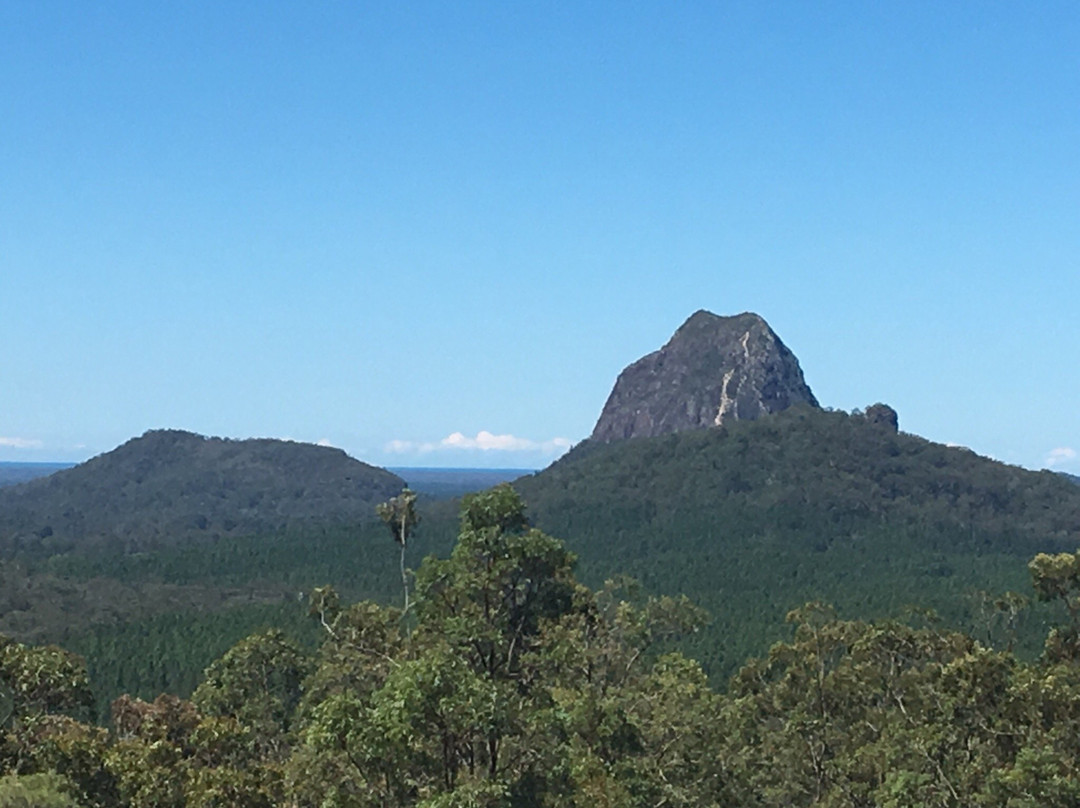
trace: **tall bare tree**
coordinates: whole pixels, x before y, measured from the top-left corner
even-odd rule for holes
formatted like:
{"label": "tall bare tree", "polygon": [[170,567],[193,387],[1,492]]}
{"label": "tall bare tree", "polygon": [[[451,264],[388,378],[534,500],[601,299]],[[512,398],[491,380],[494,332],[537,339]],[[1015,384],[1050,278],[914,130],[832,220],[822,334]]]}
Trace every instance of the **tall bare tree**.
{"label": "tall bare tree", "polygon": [[404,613],[408,612],[410,605],[407,571],[405,564],[405,555],[408,542],[420,519],[415,505],[417,494],[409,488],[405,488],[398,496],[376,506],[376,512],[388,527],[394,540],[400,547],[400,569],[404,593]]}

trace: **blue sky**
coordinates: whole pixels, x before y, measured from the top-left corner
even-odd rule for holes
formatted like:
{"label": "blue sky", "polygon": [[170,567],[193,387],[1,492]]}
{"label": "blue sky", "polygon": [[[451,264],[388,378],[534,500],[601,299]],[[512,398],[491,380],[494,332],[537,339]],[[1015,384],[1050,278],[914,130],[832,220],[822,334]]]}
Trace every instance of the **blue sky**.
{"label": "blue sky", "polygon": [[1080,472],[1080,6],[1074,3],[142,3],[0,2],[0,460],[83,460],[150,428],[171,427],[234,437],[265,436],[329,442],[369,462],[399,466],[541,466],[590,432],[619,370],[661,344],[693,310],[761,313],[796,354],[819,401],[844,410],[883,400],[898,409],[902,429],[1014,463]]}

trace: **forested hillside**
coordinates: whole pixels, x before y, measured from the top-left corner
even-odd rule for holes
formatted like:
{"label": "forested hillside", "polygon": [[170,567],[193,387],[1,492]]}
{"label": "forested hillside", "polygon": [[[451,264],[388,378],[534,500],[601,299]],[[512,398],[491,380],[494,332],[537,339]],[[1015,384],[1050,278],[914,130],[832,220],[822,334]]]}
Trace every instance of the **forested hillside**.
{"label": "forested hillside", "polygon": [[16,486],[0,489],[0,556],[24,553],[47,555],[89,547],[136,552],[185,539],[200,540],[278,530],[301,523],[346,524],[369,518],[374,504],[399,491],[404,483],[397,476],[349,457],[339,449],[271,439],[235,440],[209,438],[177,430],[160,430],[147,433],[74,468]]}
{"label": "forested hillside", "polygon": [[[1080,489],[1061,475],[1029,472],[895,431],[887,419],[797,408],[756,421],[606,445],[586,441],[549,469],[516,481],[535,525],[564,539],[579,557],[578,574],[592,587],[621,574],[636,577],[647,594],[688,595],[710,612],[709,625],[680,641],[721,688],[741,663],[783,636],[783,614],[809,600],[827,600],[849,618],[902,617],[913,609],[934,608],[950,626],[1001,642],[1009,633],[1021,653],[1035,655],[1047,630],[1045,609],[1035,608],[1008,617],[995,604],[1007,590],[1030,594],[1023,562],[1038,551],[1068,551],[1080,545]],[[280,530],[228,533],[200,540],[65,547],[35,536],[0,567],[0,630],[25,641],[58,641],[86,655],[100,692],[99,708],[123,691],[149,699],[163,688],[187,696],[207,663],[237,639],[263,626],[297,625],[306,605],[300,594],[329,583],[347,598],[395,602],[399,594],[398,554],[369,502],[359,506],[354,522],[319,524],[313,519]],[[420,499],[421,523],[407,550],[406,565],[414,569],[429,552],[445,558],[456,532],[455,504]],[[303,489],[320,502],[319,477],[309,476]],[[122,506],[101,496],[102,513]]]}
{"label": "forested hillside", "polygon": [[[827,599],[845,614],[863,618],[901,615],[908,606],[936,609],[954,625],[973,628],[986,622],[984,593],[1025,588],[1022,561],[1037,552],[1071,550],[1080,545],[1080,490],[1058,474],[1027,471],[896,431],[876,418],[805,408],[795,408],[752,422],[733,422],[723,427],[607,444],[585,441],[548,469],[515,482],[539,528],[562,537],[581,558],[580,575],[593,586],[615,573],[635,576],[653,593],[687,594],[712,613],[712,627],[693,639],[693,650],[712,673],[725,677],[749,655],[761,653],[778,634],[784,613],[808,600]],[[1026,635],[1031,648],[1046,631],[1034,625]]]}
{"label": "forested hillside", "polygon": [[163,694],[151,702],[124,695],[114,701],[107,729],[87,720],[93,696],[81,659],[65,650],[0,641],[0,804],[150,808],[175,806],[497,808],[890,806],[1068,807],[1080,803],[1080,554],[1037,555],[1027,564],[1035,592],[1052,607],[1056,622],[1039,660],[1027,662],[966,634],[903,622],[838,619],[824,603],[809,603],[787,615],[786,637],[758,659],[744,661],[726,694],[711,689],[698,662],[667,647],[699,630],[704,615],[685,597],[642,597],[616,584],[589,590],[573,576],[573,556],[562,542],[526,525],[522,503],[510,487],[465,498],[457,543],[447,559],[426,559],[416,575],[408,611],[367,602],[348,605],[332,587],[319,587],[308,597],[308,619],[322,640],[313,649],[275,628],[238,641],[205,671],[189,700]]}

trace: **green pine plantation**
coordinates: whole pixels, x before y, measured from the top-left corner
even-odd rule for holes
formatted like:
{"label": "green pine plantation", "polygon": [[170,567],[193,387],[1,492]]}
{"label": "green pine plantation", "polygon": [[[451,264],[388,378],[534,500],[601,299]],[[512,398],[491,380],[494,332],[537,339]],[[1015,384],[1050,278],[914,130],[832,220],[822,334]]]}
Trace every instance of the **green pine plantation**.
{"label": "green pine plantation", "polygon": [[[1035,553],[1070,551],[1080,545],[1080,488],[1059,475],[1027,471],[899,432],[855,414],[795,408],[769,417],[713,429],[607,444],[582,443],[552,467],[516,481],[534,525],[563,540],[577,556],[577,575],[593,588],[619,576],[633,576],[647,594],[687,595],[710,613],[709,625],[680,641],[720,689],[743,662],[785,636],[786,611],[812,600],[829,601],[848,619],[903,618],[918,614],[1033,658],[1055,616],[1039,605],[1012,616],[993,604],[1009,590],[1031,596],[1025,564]],[[122,691],[148,699],[163,690],[186,696],[211,660],[243,635],[273,625],[285,627],[302,643],[311,642],[305,599],[313,587],[333,584],[347,599],[399,604],[401,595],[397,548],[373,511],[369,521],[324,526],[306,525],[263,535],[223,536],[213,541],[168,543],[147,549],[42,554],[33,549],[3,562],[0,631],[33,641],[55,641],[87,655],[101,710]],[[414,570],[428,554],[446,557],[457,533],[457,503],[420,498],[421,522],[406,551],[406,562]]]}
{"label": "green pine plantation", "polygon": [[[1035,595],[1057,614],[1039,658],[1026,660],[965,633],[909,621],[841,619],[827,603],[811,602],[787,613],[783,641],[739,666],[725,693],[711,687],[699,662],[670,645],[700,632],[704,613],[686,597],[646,596],[624,581],[589,588],[574,575],[574,556],[565,543],[529,525],[520,496],[508,484],[463,499],[457,539],[446,558],[426,557],[417,571],[407,609],[367,601],[350,604],[332,585],[315,588],[306,603],[308,626],[262,628],[230,644],[192,683],[189,699],[165,692],[151,701],[127,693],[111,702],[107,723],[94,723],[92,683],[81,658],[67,650],[0,639],[0,804],[148,808],[219,805],[376,808],[537,808],[757,806],[761,808],[906,805],[1068,808],[1080,799],[1080,553],[1036,554],[1026,565]],[[163,621],[150,640],[192,628]],[[210,631],[220,637],[234,628],[223,623]],[[160,670],[160,684],[181,672]]]}

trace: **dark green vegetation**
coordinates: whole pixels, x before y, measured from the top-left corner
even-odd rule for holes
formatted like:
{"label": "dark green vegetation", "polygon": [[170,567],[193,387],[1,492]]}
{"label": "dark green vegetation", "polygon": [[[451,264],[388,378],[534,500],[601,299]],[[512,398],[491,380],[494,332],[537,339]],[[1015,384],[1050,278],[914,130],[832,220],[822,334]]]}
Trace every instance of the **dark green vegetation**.
{"label": "dark green vegetation", "polygon": [[34,462],[30,463],[14,462],[0,462],[0,487],[13,485],[49,475],[68,468],[75,464],[65,463],[52,463]]}
{"label": "dark green vegetation", "polygon": [[402,489],[402,479],[349,457],[341,450],[279,440],[232,440],[204,437],[179,430],[151,431],[81,465],[20,485],[0,489],[0,557],[25,554],[50,555],[76,548],[100,547],[104,552],[136,552],[183,540],[204,540],[269,531],[316,522],[323,525],[350,524],[369,517],[374,504]]}
{"label": "dark green vegetation", "polygon": [[[759,655],[784,635],[783,615],[809,600],[828,600],[846,617],[903,619],[911,607],[935,609],[949,626],[1001,644],[1014,635],[1018,651],[1033,659],[1047,631],[1045,608],[1010,617],[993,603],[1005,591],[1029,592],[1023,565],[1033,554],[1080,547],[1080,489],[1060,475],[1029,472],[893,431],[886,423],[841,413],[795,408],[780,414],[714,429],[602,445],[587,441],[549,469],[516,481],[537,527],[564,538],[579,557],[578,575],[591,587],[622,574],[634,575],[651,595],[688,595],[711,613],[709,625],[682,640],[680,648],[698,658],[718,688],[750,656]],[[272,626],[303,626],[304,592],[330,583],[347,599],[402,604],[400,557],[370,503],[358,506],[353,524],[321,525],[302,521],[284,530],[209,537],[206,530],[185,534],[186,539],[131,546],[121,541],[67,549],[33,538],[0,565],[0,630],[21,640],[59,642],[88,656],[100,710],[122,691],[150,699],[163,690],[187,697],[207,664],[243,635]],[[456,534],[456,504],[420,498],[421,521],[407,547],[406,566],[415,568],[428,553],[446,557]],[[298,640],[315,641],[298,627]]]}
{"label": "dark green vegetation", "polygon": [[124,696],[113,702],[108,730],[86,722],[93,698],[80,659],[58,648],[28,646],[0,638],[0,805],[176,807],[229,805],[362,808],[531,808],[781,806],[1065,808],[1080,801],[1080,554],[1039,554],[1028,564],[1036,595],[1053,608],[1057,622],[1038,661],[1026,662],[964,634],[898,622],[840,621],[828,607],[813,602],[787,615],[795,630],[762,657],[743,664],[725,694],[711,689],[698,663],[665,647],[698,629],[703,615],[685,598],[643,598],[613,582],[593,591],[575,580],[572,555],[560,541],[528,526],[517,493],[505,485],[463,501],[459,537],[448,559],[428,558],[416,573],[414,601],[407,612],[366,602],[345,606],[332,586],[314,590],[307,609],[322,641],[310,650],[281,630],[262,631],[240,640],[207,668],[189,701],[164,694],[151,702]]}
{"label": "dark green vegetation", "polygon": [[[354,527],[323,528],[303,527],[267,535],[222,538],[208,543],[178,543],[139,553],[70,552],[44,559],[0,562],[0,632],[35,642],[56,642],[87,657],[100,713],[122,692],[149,699],[164,691],[188,696],[207,665],[242,636],[270,626],[291,627],[301,639],[313,643],[315,633],[305,620],[308,592],[317,585],[332,584],[348,599],[372,598],[382,602],[400,602],[399,558],[372,509],[369,520]],[[427,553],[447,554],[453,542],[453,524],[430,525],[412,541],[406,560],[413,566]]]}
{"label": "dark green vegetation", "polygon": [[[900,432],[864,416],[797,407],[753,422],[734,421],[723,427],[607,444],[586,441],[545,471],[516,482],[538,527],[565,538],[581,559],[580,575],[593,586],[617,572],[635,576],[653,593],[685,593],[712,613],[713,625],[694,639],[690,650],[722,681],[749,655],[759,654],[780,635],[783,614],[808,600],[825,599],[845,614],[863,617],[901,616],[908,606],[936,609],[953,626],[984,632],[987,616],[982,591],[999,592],[1024,588],[1023,561],[1037,552],[1073,549],[1080,544],[1080,490],[1058,474],[1026,471]],[[1021,632],[1028,650],[1036,650],[1045,627],[1036,624]]]}
{"label": "dark green vegetation", "polygon": [[25,641],[58,641],[87,655],[102,704],[123,691],[151,697],[166,688],[186,695],[208,662],[259,625],[299,623],[298,593],[332,580],[351,596],[388,597],[393,578],[384,574],[384,537],[355,527],[374,520],[374,505],[401,490],[402,479],[355,460],[335,449],[275,440],[221,440],[172,430],[149,433],[75,468],[0,490],[0,630]]}

